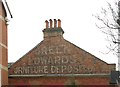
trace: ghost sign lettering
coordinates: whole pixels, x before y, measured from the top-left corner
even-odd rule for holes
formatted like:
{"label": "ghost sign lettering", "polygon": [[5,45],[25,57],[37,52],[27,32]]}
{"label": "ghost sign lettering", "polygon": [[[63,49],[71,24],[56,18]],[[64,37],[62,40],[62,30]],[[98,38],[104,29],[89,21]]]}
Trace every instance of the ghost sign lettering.
{"label": "ghost sign lettering", "polygon": [[83,70],[85,71],[85,70],[89,71],[92,70],[91,68],[90,70],[85,68],[87,67],[80,64],[76,64],[77,60],[76,59],[76,55],[72,55],[70,54],[70,50],[66,47],[68,46],[62,45],[58,45],[60,46],[49,46],[43,47],[40,49],[39,49],[35,52],[36,54],[34,55],[37,55],[33,58],[29,57],[26,64],[24,66],[24,64],[20,66],[15,67],[14,70],[14,74],[64,74],[79,73]]}

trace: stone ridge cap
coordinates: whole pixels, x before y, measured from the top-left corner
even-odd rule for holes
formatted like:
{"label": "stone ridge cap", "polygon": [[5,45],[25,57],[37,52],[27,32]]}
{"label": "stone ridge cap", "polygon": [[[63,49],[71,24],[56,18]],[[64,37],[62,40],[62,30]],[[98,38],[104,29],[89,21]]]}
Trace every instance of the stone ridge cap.
{"label": "stone ridge cap", "polygon": [[24,59],[22,58],[31,52],[35,49],[40,45],[41,45],[44,40],[43,40],[39,43],[29,51],[26,53],[15,62],[11,65],[9,69],[13,66],[15,65],[13,64],[16,64],[18,62],[22,59]]}
{"label": "stone ridge cap", "polygon": [[64,40],[66,41],[72,45],[73,45],[79,49],[80,49],[85,52],[91,55],[92,56],[93,56],[99,60],[107,64],[108,65],[117,65],[114,63],[110,63],[110,64],[106,62],[92,54],[85,50],[81,48],[76,45],[65,39]]}

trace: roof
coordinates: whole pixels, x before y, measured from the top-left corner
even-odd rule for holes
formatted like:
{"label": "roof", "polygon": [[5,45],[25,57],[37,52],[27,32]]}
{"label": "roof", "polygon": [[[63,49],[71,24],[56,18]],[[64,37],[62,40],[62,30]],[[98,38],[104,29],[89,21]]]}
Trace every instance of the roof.
{"label": "roof", "polygon": [[8,62],[8,70],[11,66],[12,64],[13,66],[14,62],[10,62],[9,64]]}
{"label": "roof", "polygon": [[6,13],[6,17],[7,15],[7,11],[8,13],[9,14],[11,18],[13,18],[12,14],[9,8],[8,4],[6,0],[2,0],[2,3]]}

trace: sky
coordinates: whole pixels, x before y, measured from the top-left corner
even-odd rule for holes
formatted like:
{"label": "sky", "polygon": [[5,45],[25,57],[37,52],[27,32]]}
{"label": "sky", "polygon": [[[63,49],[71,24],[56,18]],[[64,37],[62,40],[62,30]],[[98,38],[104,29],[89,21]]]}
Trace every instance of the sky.
{"label": "sky", "polygon": [[13,16],[12,20],[8,14],[8,19],[10,20],[8,23],[8,62],[15,62],[33,48],[39,43],[43,40],[43,33],[42,31],[45,27],[45,20],[54,19],[61,19],[61,26],[65,33],[63,35],[65,39],[71,42],[81,48],[101,59],[108,63],[116,63],[117,65],[117,56],[112,53],[107,54],[103,54],[109,51],[106,47],[106,46],[110,44],[106,41],[106,35],[101,32],[100,29],[97,28],[95,24],[98,20],[93,16],[91,15],[95,14],[100,13],[102,7],[106,6],[106,1],[104,0],[7,0],[10,9]]}

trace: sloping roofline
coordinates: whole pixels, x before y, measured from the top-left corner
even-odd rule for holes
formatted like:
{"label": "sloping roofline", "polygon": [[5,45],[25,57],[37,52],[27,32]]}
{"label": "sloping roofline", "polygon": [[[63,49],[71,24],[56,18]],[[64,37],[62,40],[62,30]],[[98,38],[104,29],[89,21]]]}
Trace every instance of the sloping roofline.
{"label": "sloping roofline", "polygon": [[85,50],[81,48],[76,45],[65,39],[65,41],[66,41],[72,45],[78,48],[79,49],[80,49],[86,53],[94,57],[104,63],[108,65],[117,65],[114,63],[108,63],[104,61],[96,56]]}
{"label": "sloping roofline", "polygon": [[[81,48],[72,43],[65,39],[64,40],[72,45],[85,52],[99,60],[104,63],[108,65],[117,65],[114,63],[108,63],[104,61],[92,54],[85,50],[84,50]],[[32,50],[36,49],[39,45],[41,45],[44,40],[43,40],[34,47],[26,53],[15,62],[9,67],[9,68],[21,60],[25,55],[29,54]]]}

